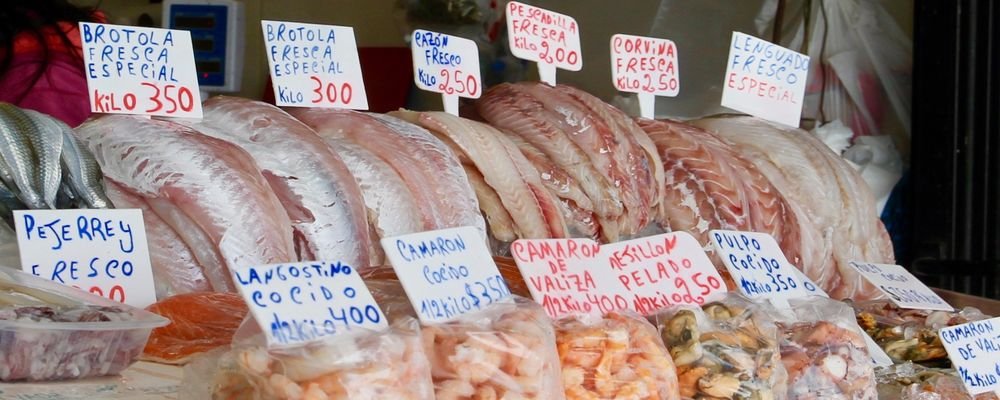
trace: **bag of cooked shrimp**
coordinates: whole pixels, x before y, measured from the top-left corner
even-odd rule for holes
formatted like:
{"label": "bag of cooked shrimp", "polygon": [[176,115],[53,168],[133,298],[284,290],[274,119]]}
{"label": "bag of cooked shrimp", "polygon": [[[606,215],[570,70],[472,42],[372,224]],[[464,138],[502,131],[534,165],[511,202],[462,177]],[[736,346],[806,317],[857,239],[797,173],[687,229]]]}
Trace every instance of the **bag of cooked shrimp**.
{"label": "bag of cooked shrimp", "polygon": [[777,329],[766,307],[755,304],[736,292],[731,292],[720,301],[705,304],[701,307],[690,305],[676,305],[653,316],[661,336],[676,364],[681,399],[765,399],[782,400],[786,398],[787,374],[781,360]]}
{"label": "bag of cooked shrimp", "polygon": [[567,399],[680,399],[677,378],[673,361],[656,332],[656,328],[643,317],[628,311],[609,312],[602,317],[591,315],[582,315],[563,318],[555,322],[556,338],[560,360],[562,364],[563,388]]}
{"label": "bag of cooked shrimp", "polygon": [[833,400],[876,400],[877,396],[874,369],[864,337],[864,333],[858,325],[852,308],[845,303],[824,297],[812,296],[806,299],[789,299],[790,311],[776,312],[782,361],[788,374],[788,400],[816,399]]}
{"label": "bag of cooked shrimp", "polygon": [[[185,367],[181,398],[194,399],[307,400],[318,399],[373,400],[377,399],[432,400],[434,396],[429,363],[423,349],[419,324],[415,318],[405,317],[396,321],[387,330],[358,332],[330,337],[324,340],[291,348],[267,349],[257,326],[249,317],[236,335],[250,338],[235,340],[231,349],[207,354]],[[256,329],[257,334],[246,334]]]}
{"label": "bag of cooked shrimp", "polygon": [[496,302],[482,310],[445,323],[424,324],[422,328],[424,348],[430,362],[437,400],[466,399],[563,399],[559,366],[552,323],[539,305],[527,299],[512,295],[510,302]]}

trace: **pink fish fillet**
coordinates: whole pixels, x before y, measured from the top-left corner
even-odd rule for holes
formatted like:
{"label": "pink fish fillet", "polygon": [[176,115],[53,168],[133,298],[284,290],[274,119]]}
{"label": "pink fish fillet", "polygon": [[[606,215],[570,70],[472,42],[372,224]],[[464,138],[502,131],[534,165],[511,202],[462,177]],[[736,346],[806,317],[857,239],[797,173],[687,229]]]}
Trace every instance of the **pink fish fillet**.
{"label": "pink fish fillet", "polygon": [[420,125],[447,142],[454,143],[474,164],[490,187],[494,189],[514,222],[519,238],[566,238],[566,225],[558,205],[558,200],[543,185],[539,174],[512,142],[500,132],[490,126],[442,112],[418,112],[399,111],[389,114],[402,119]]}
{"label": "pink fish fillet", "polygon": [[743,150],[756,154],[752,158],[758,166],[770,162],[778,171],[760,168],[790,202],[802,206],[805,215],[799,215],[800,220],[810,220],[820,233],[816,243],[828,249],[822,251],[828,258],[815,260],[813,265],[804,265],[803,270],[835,298],[869,299],[879,296],[872,286],[866,283],[849,264],[850,261],[866,260],[865,248],[872,246],[868,243],[884,239],[872,228],[877,218],[872,204],[869,209],[864,198],[872,196],[866,187],[852,183],[850,167],[840,158],[804,131],[780,126],[749,117],[706,118],[695,123],[727,138]]}
{"label": "pink fish fillet", "polygon": [[77,132],[94,154],[106,175],[144,198],[155,212],[182,238],[194,255],[217,291],[233,291],[230,270],[247,266],[295,261],[290,220],[249,154],[235,145],[202,134],[177,123],[134,116],[107,115],[90,120],[77,128]]}
{"label": "pink fish fillet", "polygon": [[349,141],[366,149],[377,156],[393,168],[410,190],[421,209],[425,230],[464,226],[473,226],[479,229],[486,238],[485,221],[480,213],[478,203],[467,177],[456,156],[445,144],[424,129],[389,116],[334,109],[293,109],[291,114],[314,129],[323,137]]}
{"label": "pink fish fillet", "polygon": [[486,219],[489,230],[493,238],[498,241],[507,243],[512,242],[517,239],[514,222],[507,210],[503,206],[502,201],[498,194],[488,185],[484,178],[476,168],[472,165],[463,164],[471,185],[477,196],[481,210]]}
{"label": "pink fish fillet", "polygon": [[[621,134],[628,140],[628,145],[618,147],[626,152],[621,156],[628,160],[626,164],[630,175],[636,178],[636,187],[645,202],[649,202],[651,207],[659,209],[665,175],[664,166],[652,141],[633,119],[613,106],[588,93],[569,85],[555,85],[555,89],[578,101],[596,116],[605,121],[612,129]],[[653,216],[660,215],[657,209]]]}
{"label": "pink fish fillet", "polygon": [[602,223],[617,223],[624,210],[617,187],[613,186],[592,164],[588,155],[559,127],[550,119],[542,101],[529,93],[519,85],[509,84],[500,84],[489,89],[476,104],[479,114],[494,127],[506,133],[519,136],[527,142],[541,151],[553,162],[574,179],[593,204],[593,210]]}
{"label": "pink fish fillet", "polygon": [[297,257],[302,261],[333,260],[359,267],[368,267],[371,245],[364,200],[357,182],[343,161],[315,131],[275,106],[257,101],[235,97],[216,96],[203,103],[204,119],[200,121],[192,120],[177,120],[205,134],[232,143],[245,150],[252,156],[291,219]]}
{"label": "pink fish fillet", "polygon": [[129,189],[107,177],[104,180],[106,194],[116,208],[138,209],[142,211],[148,247],[156,289],[156,298],[161,299],[177,294],[196,292],[212,291],[212,287],[206,277],[191,251],[178,234],[155,213],[141,196],[131,193]]}

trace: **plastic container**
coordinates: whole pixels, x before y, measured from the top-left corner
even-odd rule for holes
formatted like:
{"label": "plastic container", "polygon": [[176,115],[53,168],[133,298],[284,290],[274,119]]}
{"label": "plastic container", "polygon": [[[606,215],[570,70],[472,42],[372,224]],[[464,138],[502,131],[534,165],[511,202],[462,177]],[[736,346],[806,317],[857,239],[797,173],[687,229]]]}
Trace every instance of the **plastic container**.
{"label": "plastic container", "polygon": [[169,320],[155,314],[8,268],[0,268],[0,381],[40,381],[74,379],[117,374],[134,363],[142,352],[152,329],[169,324]]}

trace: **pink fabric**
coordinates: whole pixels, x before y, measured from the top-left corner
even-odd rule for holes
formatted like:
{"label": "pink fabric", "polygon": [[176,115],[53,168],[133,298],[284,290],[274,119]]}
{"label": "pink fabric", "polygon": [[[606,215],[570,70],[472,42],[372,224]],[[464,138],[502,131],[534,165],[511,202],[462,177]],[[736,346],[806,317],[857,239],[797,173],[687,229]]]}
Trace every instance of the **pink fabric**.
{"label": "pink fabric", "polygon": [[[62,52],[52,51],[50,55],[49,64],[45,66],[42,54],[16,54],[8,70],[0,79],[0,101],[13,103],[23,108],[31,109],[50,115],[63,121],[73,128],[78,125],[91,115],[85,74],[82,61]],[[38,80],[31,87],[31,79],[40,68],[46,69]]]}

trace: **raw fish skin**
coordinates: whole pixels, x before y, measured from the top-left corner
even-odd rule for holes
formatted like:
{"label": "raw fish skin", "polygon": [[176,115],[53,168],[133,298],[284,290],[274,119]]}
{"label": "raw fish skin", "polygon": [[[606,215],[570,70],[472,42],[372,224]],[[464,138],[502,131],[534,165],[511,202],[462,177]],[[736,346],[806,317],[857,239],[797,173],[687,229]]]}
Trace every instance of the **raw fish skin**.
{"label": "raw fish skin", "polygon": [[[519,136],[525,141],[538,149],[575,180],[593,204],[593,211],[598,217],[602,225],[616,223],[624,210],[618,191],[592,164],[588,155],[563,132],[561,128],[551,121],[541,100],[530,94],[522,86],[504,83],[492,87],[486,91],[476,104],[479,114],[494,127],[506,133]],[[618,240],[617,235],[606,238],[610,241]]]}
{"label": "raw fish skin", "polygon": [[479,210],[478,202],[456,155],[442,142],[424,129],[389,116],[334,109],[300,108],[288,111],[294,116],[317,131],[322,137],[348,141],[367,149],[393,168],[410,190],[419,207],[423,218],[424,230],[433,230],[453,227],[472,226],[480,230],[486,238],[485,222]]}
{"label": "raw fish skin", "polygon": [[[800,268],[834,298],[872,299],[882,296],[873,286],[864,281],[848,262],[853,261],[891,262],[891,254],[884,254],[885,245],[879,243],[887,238],[880,233],[871,193],[845,162],[805,131],[788,128],[750,117],[719,117],[697,120],[694,124],[718,133],[736,145],[778,189],[790,204],[797,205],[802,209],[795,212],[801,227],[814,226],[815,237],[808,239],[809,229],[803,228],[803,262]],[[820,249],[810,249],[805,246],[816,246]],[[867,259],[871,253],[876,260]],[[873,247],[878,251],[865,251]]]}
{"label": "raw fish skin", "polygon": [[514,223],[518,237],[527,239],[558,238],[565,237],[567,228],[561,212],[558,207],[558,200],[544,187],[537,171],[520,152],[516,146],[501,133],[488,125],[454,116],[443,112],[420,112],[398,111],[390,114],[421,126],[440,137],[445,143],[453,143],[475,166],[487,184],[495,191]]}
{"label": "raw fish skin", "polygon": [[257,101],[235,97],[217,96],[203,102],[204,120],[176,120],[207,135],[230,142],[247,151],[253,158],[291,219],[297,257],[301,261],[336,260],[356,267],[368,267],[371,244],[363,196],[355,179],[341,158],[310,128],[275,106]]}
{"label": "raw fish skin", "polygon": [[203,267],[210,280],[213,274],[221,278],[221,282],[212,281],[213,288],[218,291],[232,291],[231,270],[246,266],[291,262],[296,259],[292,241],[291,224],[286,213],[250,155],[235,145],[202,134],[180,124],[136,116],[106,115],[88,121],[77,128],[78,136],[85,141],[100,164],[106,176],[120,183],[147,200],[156,213],[179,234]]}
{"label": "raw fish skin", "polygon": [[90,208],[110,208],[110,202],[104,192],[104,187],[101,182],[103,175],[95,158],[86,147],[76,136],[72,129],[60,121],[55,120],[61,127],[63,139],[62,152],[60,157],[63,174],[63,182],[71,191],[77,200]]}
{"label": "raw fish skin", "polygon": [[381,252],[381,248],[377,243],[377,238],[390,237],[423,231],[422,217],[413,195],[401,178],[390,166],[366,149],[347,140],[324,139],[327,143],[343,160],[360,187],[367,211],[369,227],[373,228],[372,267],[384,264]]}
{"label": "raw fish skin", "polygon": [[56,198],[59,192],[59,185],[62,181],[62,169],[60,157],[63,145],[63,128],[67,125],[49,116],[34,110],[19,109],[6,111],[13,114],[20,113],[32,122],[26,125],[29,129],[22,130],[21,134],[27,137],[35,154],[35,167],[37,171],[36,179],[38,179],[36,188],[42,196],[42,200],[48,208],[56,208]]}
{"label": "raw fish skin", "polygon": [[463,164],[469,179],[470,183],[476,194],[482,212],[486,219],[488,228],[493,238],[501,242],[507,243],[512,242],[518,238],[514,222],[509,213],[504,207],[501,199],[493,189],[487,183],[485,179],[475,167],[471,165]]}
{"label": "raw fish skin", "polygon": [[30,120],[15,106],[5,103],[0,103],[0,165],[0,178],[4,179],[5,186],[26,206],[33,209],[43,209],[47,207],[38,183],[37,159],[33,149],[27,138],[21,132],[27,129]]}
{"label": "raw fish skin", "polygon": [[176,232],[154,212],[142,197],[130,192],[127,188],[110,179],[106,179],[107,193],[112,204],[117,208],[138,209],[142,211],[154,281],[156,288],[156,299],[162,299],[177,294],[195,292],[211,291],[212,288],[191,251]]}
{"label": "raw fish skin", "polygon": [[655,145],[642,128],[630,117],[613,106],[588,93],[568,85],[555,85],[555,89],[578,101],[595,115],[606,122],[610,128],[619,134],[619,138],[623,137],[628,140],[628,145],[618,146],[626,153],[619,155],[625,158],[628,171],[636,180],[637,189],[644,198],[643,200],[650,203],[650,207],[655,208],[654,216],[658,216],[665,175],[664,167]]}

